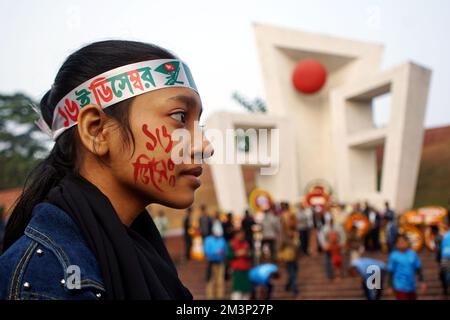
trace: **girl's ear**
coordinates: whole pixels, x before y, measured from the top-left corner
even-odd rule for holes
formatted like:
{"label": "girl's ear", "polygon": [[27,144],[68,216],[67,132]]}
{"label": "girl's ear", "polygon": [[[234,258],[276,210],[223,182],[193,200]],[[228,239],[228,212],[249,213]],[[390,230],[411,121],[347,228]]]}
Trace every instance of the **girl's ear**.
{"label": "girl's ear", "polygon": [[96,105],[90,104],[85,106],[79,111],[77,128],[81,143],[91,152],[99,156],[105,156],[109,151],[109,143],[108,139],[109,135],[109,127],[107,123],[109,119],[102,109]]}

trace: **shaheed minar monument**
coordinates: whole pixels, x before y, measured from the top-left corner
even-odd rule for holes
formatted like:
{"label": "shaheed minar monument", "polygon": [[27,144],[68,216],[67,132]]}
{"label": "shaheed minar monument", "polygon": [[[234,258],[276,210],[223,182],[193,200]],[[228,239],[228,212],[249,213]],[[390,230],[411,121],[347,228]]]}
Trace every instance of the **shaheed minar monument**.
{"label": "shaheed minar monument", "polygon": [[[254,28],[265,90],[267,114],[216,113],[207,120],[207,126],[224,131],[228,128],[238,129],[257,128],[279,129],[279,149],[278,170],[274,175],[256,175],[256,185],[268,191],[276,201],[288,201],[294,204],[302,199],[308,184],[319,179],[327,182],[333,191],[333,197],[338,201],[346,202],[367,201],[380,208],[387,200],[396,211],[401,212],[412,207],[415,195],[424,130],[424,122],[431,71],[410,61],[383,71],[380,67],[384,49],[381,45],[292,30],[255,23]],[[241,164],[211,164],[212,177],[219,208],[241,214],[248,204]],[[390,94],[390,113],[386,127],[374,126],[373,99]],[[383,145],[382,167],[378,169],[376,149]],[[256,163],[243,164],[258,168],[264,165]],[[381,181],[377,176],[381,168]]]}

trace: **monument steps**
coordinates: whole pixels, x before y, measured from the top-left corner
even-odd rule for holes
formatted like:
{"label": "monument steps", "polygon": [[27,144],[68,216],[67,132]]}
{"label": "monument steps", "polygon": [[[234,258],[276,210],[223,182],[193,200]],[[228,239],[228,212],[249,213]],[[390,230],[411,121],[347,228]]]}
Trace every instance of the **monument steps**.
{"label": "monument steps", "polygon": [[[273,299],[322,299],[326,300],[331,299],[342,299],[359,300],[364,299],[360,278],[347,275],[338,280],[330,280],[326,278],[324,268],[324,259],[323,255],[309,257],[301,257],[298,278],[299,295],[295,296],[291,293],[284,290],[284,286],[287,279],[287,274],[283,265],[280,266],[281,274],[280,278],[274,281]],[[185,285],[190,289],[195,299],[205,299],[205,286],[206,262],[202,261],[179,261],[177,267],[180,277]],[[434,258],[434,254],[425,250],[419,254],[424,267],[424,275],[427,285],[427,291],[424,295],[419,295],[419,299],[434,300],[441,300],[446,298],[442,294],[441,286],[438,277],[439,267]],[[387,261],[388,255],[380,253],[370,253],[369,256],[385,261]],[[226,296],[229,297],[231,281],[226,281]],[[383,294],[382,300],[390,300],[394,298]]]}

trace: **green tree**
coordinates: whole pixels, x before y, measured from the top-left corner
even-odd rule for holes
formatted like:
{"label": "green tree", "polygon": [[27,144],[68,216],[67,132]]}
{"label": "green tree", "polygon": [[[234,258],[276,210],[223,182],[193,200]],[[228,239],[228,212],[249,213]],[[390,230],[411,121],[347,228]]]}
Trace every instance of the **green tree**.
{"label": "green tree", "polygon": [[36,165],[38,161],[44,157],[49,150],[50,138],[43,134],[40,130],[34,123],[38,116],[32,109],[30,105],[34,103],[30,98],[23,94],[19,93],[12,95],[0,95],[0,189],[17,187],[22,185],[31,169]]}
{"label": "green tree", "polygon": [[[232,95],[233,100],[234,100],[244,108],[248,111],[252,113],[266,113],[267,111],[266,105],[264,101],[260,98],[255,98],[251,101],[238,92],[236,90]],[[250,140],[249,136],[236,136],[236,142],[237,146],[240,151],[249,152],[250,150]]]}
{"label": "green tree", "polygon": [[232,97],[235,101],[243,107],[250,112],[255,113],[266,113],[267,111],[266,105],[264,101],[260,98],[255,98],[251,101],[245,97],[240,93],[236,91],[232,93]]}

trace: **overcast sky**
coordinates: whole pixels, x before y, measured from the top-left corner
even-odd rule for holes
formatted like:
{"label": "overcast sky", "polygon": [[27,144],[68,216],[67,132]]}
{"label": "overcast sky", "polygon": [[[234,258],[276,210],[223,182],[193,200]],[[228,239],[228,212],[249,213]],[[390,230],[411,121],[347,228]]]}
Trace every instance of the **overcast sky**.
{"label": "overcast sky", "polygon": [[355,39],[380,43],[385,46],[383,68],[410,60],[433,69],[433,75],[426,120],[427,128],[450,124],[450,43],[448,33],[450,29],[450,1],[446,0],[273,0],[181,1],[136,1],[100,1],[0,0],[0,93],[10,93],[21,91],[38,99],[49,89],[59,67],[68,54],[82,46],[91,42],[104,39],[129,39],[155,43],[173,51],[189,64],[201,93],[206,115],[219,110],[237,111],[242,109],[231,100],[231,93],[236,89],[250,98],[258,96],[264,97],[264,93],[252,24],[258,22]]}

